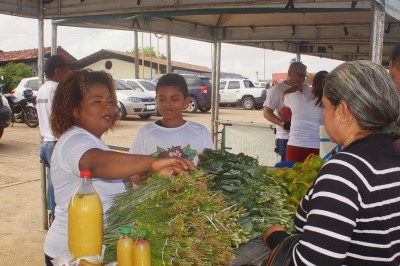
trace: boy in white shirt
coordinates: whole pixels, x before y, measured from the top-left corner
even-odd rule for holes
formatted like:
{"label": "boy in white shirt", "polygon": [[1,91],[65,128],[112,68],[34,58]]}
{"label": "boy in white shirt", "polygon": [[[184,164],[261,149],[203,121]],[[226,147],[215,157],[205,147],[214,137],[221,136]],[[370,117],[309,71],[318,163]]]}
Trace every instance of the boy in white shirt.
{"label": "boy in white shirt", "polygon": [[186,158],[193,161],[196,166],[198,162],[198,154],[202,152],[205,148],[209,148],[213,149],[212,137],[207,128],[200,124],[190,121],[184,120],[182,113],[189,103],[188,88],[185,80],[181,75],[173,73],[169,73],[162,76],[158,81],[156,87],[156,101],[158,110],[162,118],[154,123],[147,124],[140,128],[128,153],[151,155],[155,157],[179,157]]}

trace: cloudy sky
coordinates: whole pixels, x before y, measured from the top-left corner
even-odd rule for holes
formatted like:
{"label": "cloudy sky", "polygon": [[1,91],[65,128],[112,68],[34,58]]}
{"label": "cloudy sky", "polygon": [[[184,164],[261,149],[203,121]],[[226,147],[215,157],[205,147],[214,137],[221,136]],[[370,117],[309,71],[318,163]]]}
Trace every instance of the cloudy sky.
{"label": "cloudy sky", "polygon": [[[271,79],[271,73],[277,73],[286,72],[289,65],[290,60],[296,56],[294,54],[227,44],[222,44],[221,55],[221,71],[228,72],[237,73],[256,81],[257,77],[261,80],[266,79]],[[58,46],[62,47],[76,58],[80,59],[89,55],[102,49],[107,49],[119,51],[126,51],[134,48],[134,33],[127,31],[66,27],[62,26],[58,28]],[[38,25],[37,20],[5,15],[0,15],[1,35],[0,50],[9,51],[37,48],[38,44]],[[194,64],[209,67],[211,67],[212,61],[211,52],[213,44],[180,38],[171,37],[171,56],[173,61]],[[313,73],[323,70],[330,71],[342,62],[340,61],[320,58],[311,56],[302,56],[302,62],[307,65],[308,71]],[[166,54],[165,37],[158,40],[154,34],[144,33],[139,33],[139,46],[142,47],[142,37],[144,47],[150,46],[150,35],[151,37],[151,46],[153,46],[162,53]],[[45,23],[44,38],[45,46],[51,46],[51,26],[50,21],[46,20]]]}

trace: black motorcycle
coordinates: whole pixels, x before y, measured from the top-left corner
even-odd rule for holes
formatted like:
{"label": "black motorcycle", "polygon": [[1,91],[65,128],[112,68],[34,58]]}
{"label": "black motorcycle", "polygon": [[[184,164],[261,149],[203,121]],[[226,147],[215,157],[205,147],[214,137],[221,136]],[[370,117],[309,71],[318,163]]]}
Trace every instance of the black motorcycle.
{"label": "black motorcycle", "polygon": [[3,94],[7,99],[12,111],[12,125],[16,122],[25,122],[28,127],[35,128],[39,125],[39,122],[36,108],[34,107],[36,104],[36,96],[33,95],[32,89],[26,89],[23,93],[24,99],[18,100],[14,95],[9,93]]}

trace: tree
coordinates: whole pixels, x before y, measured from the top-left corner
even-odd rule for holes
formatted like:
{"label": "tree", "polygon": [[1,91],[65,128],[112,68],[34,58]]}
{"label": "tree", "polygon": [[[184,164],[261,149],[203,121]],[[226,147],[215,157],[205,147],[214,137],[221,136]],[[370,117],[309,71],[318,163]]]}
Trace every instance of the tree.
{"label": "tree", "polygon": [[[149,47],[141,48],[140,46],[139,51],[139,56],[141,56],[143,51],[143,55],[147,57],[151,57],[156,58],[166,59],[166,56],[163,54],[156,51],[155,52],[155,47]],[[126,52],[134,54],[134,49],[131,49]]]}
{"label": "tree", "polygon": [[9,63],[2,67],[0,69],[0,75],[4,77],[5,85],[4,93],[9,93],[12,89],[16,88],[20,81],[24,78],[36,76],[31,67],[23,63]]}

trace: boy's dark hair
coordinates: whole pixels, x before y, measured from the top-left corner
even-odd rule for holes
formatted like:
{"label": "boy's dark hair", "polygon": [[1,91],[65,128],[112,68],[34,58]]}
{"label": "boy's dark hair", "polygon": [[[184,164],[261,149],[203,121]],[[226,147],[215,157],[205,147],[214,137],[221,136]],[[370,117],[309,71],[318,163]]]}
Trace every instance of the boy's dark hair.
{"label": "boy's dark hair", "polygon": [[157,83],[156,88],[156,94],[158,94],[158,91],[160,87],[167,86],[174,86],[178,87],[181,92],[182,92],[184,97],[186,98],[188,95],[188,89],[187,84],[183,76],[180,75],[175,73],[169,73],[160,77],[160,78]]}
{"label": "boy's dark hair", "polygon": [[390,62],[391,65],[397,68],[400,68],[400,42],[397,42],[392,49],[389,62]]}

